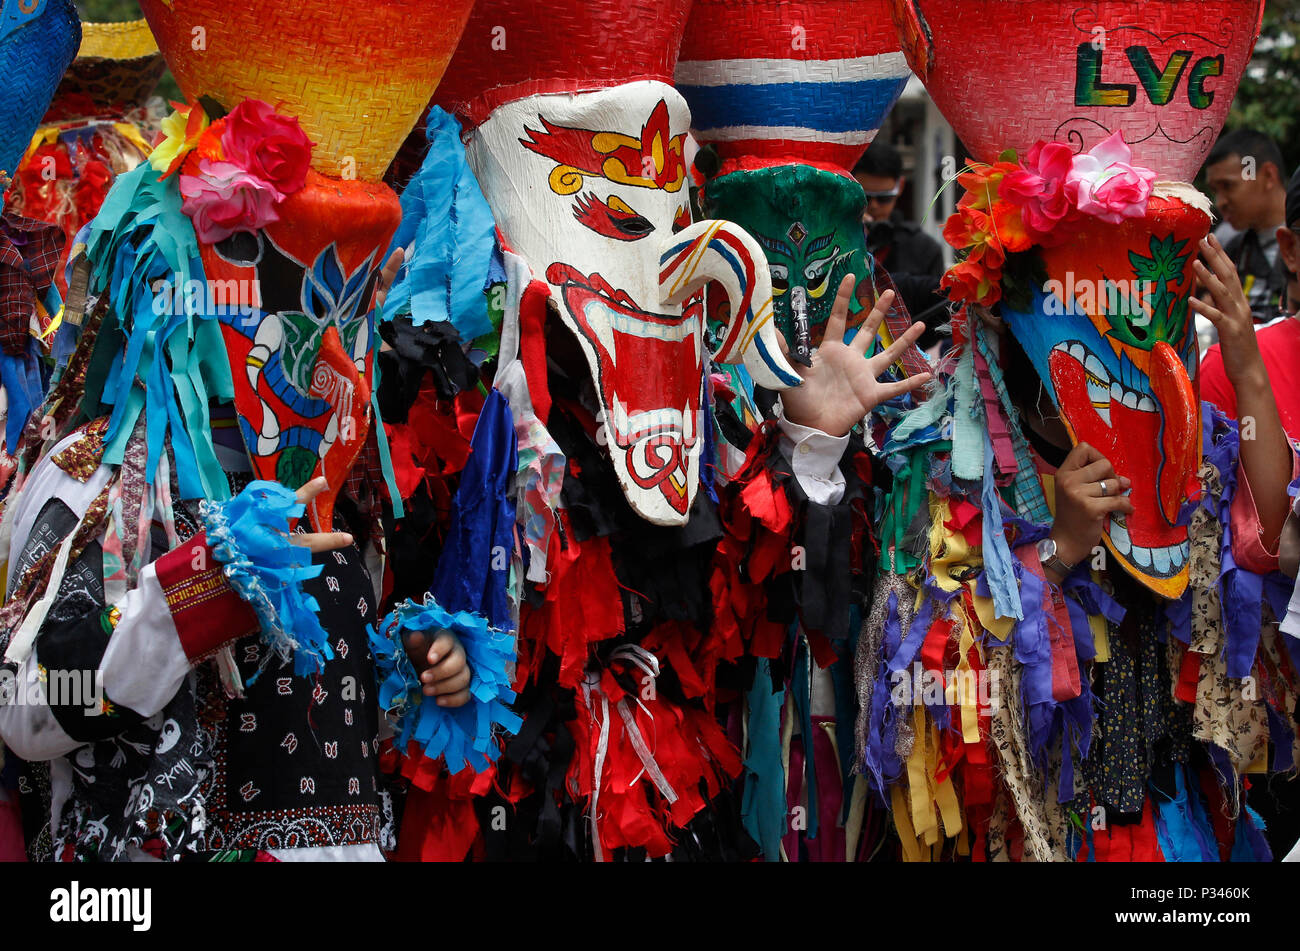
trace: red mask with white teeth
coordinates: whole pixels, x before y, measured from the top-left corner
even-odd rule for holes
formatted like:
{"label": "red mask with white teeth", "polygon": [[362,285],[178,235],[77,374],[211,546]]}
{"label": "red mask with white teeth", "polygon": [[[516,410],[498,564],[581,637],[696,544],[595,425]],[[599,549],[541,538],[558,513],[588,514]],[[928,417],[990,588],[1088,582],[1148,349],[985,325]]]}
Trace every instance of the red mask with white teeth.
{"label": "red mask with white teeth", "polygon": [[1109,518],[1103,539],[1111,554],[1128,572],[1152,590],[1169,598],[1179,597],[1188,586],[1190,546],[1184,504],[1200,495],[1197,471],[1201,456],[1201,411],[1196,379],[1198,347],[1187,301],[1195,285],[1192,263],[1211,222],[1205,211],[1176,197],[1153,197],[1145,217],[1115,225],[1093,220],[1084,222],[1068,244],[1049,249],[1036,249],[1049,282],[1034,294],[1034,307],[1026,313],[1003,301],[1000,312],[1030,358],[1076,444],[1084,441],[1110,460],[1118,474],[1131,480],[1132,515]]}
{"label": "red mask with white teeth", "polygon": [[664,82],[640,81],[589,93],[536,95],[502,104],[468,136],[467,154],[506,241],[549,283],[560,317],[579,340],[602,403],[601,434],[630,505],[645,518],[659,524],[684,524],[696,492],[705,424],[701,408],[704,371],[703,314],[695,292],[714,279],[723,284],[731,301],[731,319],[718,360],[745,362],[760,384],[779,390],[798,380],[781,355],[772,316],[770,280],[761,250],[739,227],[723,222],[691,223],[687,188],[689,111],[680,96]]}

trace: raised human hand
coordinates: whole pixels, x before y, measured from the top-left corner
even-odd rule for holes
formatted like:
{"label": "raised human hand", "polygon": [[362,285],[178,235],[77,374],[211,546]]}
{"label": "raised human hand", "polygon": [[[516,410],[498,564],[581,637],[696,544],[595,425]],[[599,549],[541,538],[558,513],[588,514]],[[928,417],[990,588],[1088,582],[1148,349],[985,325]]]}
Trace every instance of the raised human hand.
{"label": "raised human hand", "polygon": [[1268,385],[1267,373],[1256,338],[1254,318],[1235,266],[1217,240],[1211,234],[1200,242],[1201,259],[1194,261],[1193,267],[1209,302],[1194,296],[1188,300],[1192,310],[1210,321],[1217,329],[1225,373],[1235,390],[1248,386]]}
{"label": "raised human hand", "polygon": [[853,340],[846,344],[844,338],[850,301],[857,282],[853,274],[845,276],[839,288],[822,342],[813,354],[811,367],[793,366],[803,380],[802,385],[783,391],[781,397],[787,420],[839,437],[846,434],[881,402],[912,391],[930,381],[931,373],[920,373],[898,382],[881,382],[877,379],[924,333],[925,325],[917,321],[884,352],[868,359],[865,355],[894,299],[894,291],[888,290],[880,295],[867,319],[859,328]]}
{"label": "raised human hand", "polygon": [[396,279],[405,259],[405,249],[397,248],[385,263],[380,273],[374,293],[374,310],[382,310],[388,293]]}
{"label": "raised human hand", "polygon": [[1113,515],[1127,516],[1134,511],[1133,504],[1126,494],[1131,487],[1130,480],[1117,474],[1111,462],[1097,450],[1086,443],[1080,443],[1072,449],[1055,474],[1055,516],[1050,534],[1057,546],[1058,555],[1067,565],[1076,565],[1082,561],[1100,544],[1108,519]]}

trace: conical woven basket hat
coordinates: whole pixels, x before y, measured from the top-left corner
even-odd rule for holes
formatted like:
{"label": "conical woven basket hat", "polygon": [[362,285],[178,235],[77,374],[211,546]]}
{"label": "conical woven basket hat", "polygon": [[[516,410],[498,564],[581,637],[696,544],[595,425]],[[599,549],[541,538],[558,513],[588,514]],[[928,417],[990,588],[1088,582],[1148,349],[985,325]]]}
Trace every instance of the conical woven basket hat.
{"label": "conical woven basket hat", "polygon": [[159,53],[157,43],[145,19],[126,22],[82,22],[82,39],[77,58],[101,58],[123,60],[147,57]]}
{"label": "conical woven basket hat", "polygon": [[891,7],[909,63],[964,144],[978,160],[991,161],[1007,147],[1023,152],[1038,140],[1059,141],[1085,151],[1118,130],[1133,150],[1135,163],[1153,169],[1164,179],[1192,180],[1221,129],[1259,33],[1264,0],[980,0],[891,0]]}
{"label": "conical woven basket hat", "polygon": [[759,161],[813,161],[851,169],[868,146],[911,75],[890,15],[888,0],[694,0],[676,71],[676,86],[690,105],[693,129],[699,142],[714,144],[723,159],[748,156]]}
{"label": "conical woven basket hat", "polygon": [[463,31],[474,0],[330,0],[141,0],[142,9],[183,92],[191,100],[208,95],[229,110],[246,98],[258,98],[299,119],[306,134],[316,143],[312,165],[324,175],[379,181],[435,90]]}
{"label": "conical woven basket hat", "polygon": [[[12,177],[57,88],[63,74],[73,59],[81,38],[81,27],[75,8],[69,0],[44,0],[38,3],[20,1],[16,3],[0,4],[0,79],[6,93],[0,99],[0,173]],[[5,186],[0,176],[0,191]]]}
{"label": "conical woven basket hat", "polygon": [[537,94],[589,92],[647,79],[670,84],[692,0],[478,0],[462,41],[435,101],[471,129],[481,123],[500,105]]}

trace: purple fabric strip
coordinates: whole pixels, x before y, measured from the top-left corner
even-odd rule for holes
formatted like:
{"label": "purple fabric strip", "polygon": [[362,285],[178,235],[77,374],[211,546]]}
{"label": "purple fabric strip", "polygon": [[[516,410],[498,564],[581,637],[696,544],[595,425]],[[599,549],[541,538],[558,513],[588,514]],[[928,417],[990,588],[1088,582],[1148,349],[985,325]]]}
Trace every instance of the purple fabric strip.
{"label": "purple fabric strip", "polygon": [[1014,634],[1015,657],[1022,665],[1021,693],[1025,711],[1030,753],[1037,763],[1045,763],[1047,743],[1051,735],[1056,704],[1052,692],[1052,668],[1050,636],[1047,624],[1048,613],[1044,608],[1044,581],[1032,572],[1025,570],[1017,561],[1022,603],[1032,606],[1026,617],[1015,625]]}
{"label": "purple fabric strip", "polygon": [[1178,600],[1169,602],[1164,605],[1164,613],[1169,626],[1170,633],[1179,641],[1185,645],[1190,645],[1191,635],[1191,621],[1192,595],[1189,589]]}
{"label": "purple fabric strip", "polygon": [[1286,772],[1292,769],[1294,765],[1294,759],[1292,749],[1292,743],[1294,736],[1294,727],[1276,711],[1271,704],[1265,704],[1271,741],[1274,745],[1274,754],[1272,768],[1273,772],[1279,773]]}
{"label": "purple fabric strip", "polygon": [[862,754],[864,773],[873,789],[885,803],[886,789],[899,775],[901,763],[895,751],[897,731],[897,713],[891,700],[893,684],[888,658],[897,650],[902,638],[897,592],[890,592],[880,661],[872,695],[867,742]]}
{"label": "purple fabric strip", "polygon": [[1224,651],[1227,661],[1226,673],[1229,678],[1240,679],[1250,675],[1260,640],[1262,623],[1263,576],[1237,566],[1231,552],[1231,529],[1225,518],[1223,533],[1221,573],[1218,582],[1225,632],[1225,644]]}
{"label": "purple fabric strip", "polygon": [[1101,615],[1112,625],[1119,626],[1127,611],[1092,580],[1087,568],[1081,566],[1064,581],[1064,590],[1070,614],[1077,654],[1082,662],[1094,659],[1096,655],[1096,647],[1087,615]]}

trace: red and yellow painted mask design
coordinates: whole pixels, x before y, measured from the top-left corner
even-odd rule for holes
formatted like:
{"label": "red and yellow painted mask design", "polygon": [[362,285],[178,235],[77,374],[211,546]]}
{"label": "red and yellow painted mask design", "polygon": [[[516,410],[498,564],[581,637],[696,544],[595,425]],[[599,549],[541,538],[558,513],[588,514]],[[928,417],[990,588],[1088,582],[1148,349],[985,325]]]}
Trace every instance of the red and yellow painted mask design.
{"label": "red and yellow painted mask design", "polygon": [[580,343],[600,399],[606,446],[630,505],[644,517],[659,524],[684,524],[696,491],[704,433],[701,406],[705,352],[699,290],[715,279],[724,285],[730,304],[730,319],[715,357],[723,362],[745,362],[760,383],[777,390],[799,382],[781,356],[772,317],[770,278],[759,246],[737,226],[722,222],[691,223],[686,184],[688,111],[682,98],[663,82],[641,81],[587,93],[532,96],[500,105],[469,137],[467,154],[507,243],[547,282],[560,317]]}

